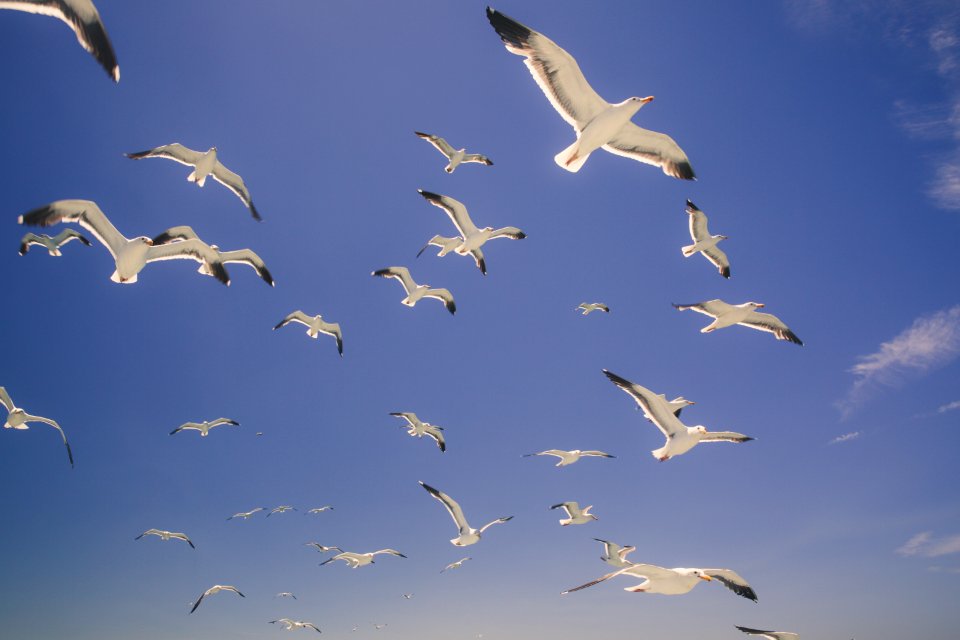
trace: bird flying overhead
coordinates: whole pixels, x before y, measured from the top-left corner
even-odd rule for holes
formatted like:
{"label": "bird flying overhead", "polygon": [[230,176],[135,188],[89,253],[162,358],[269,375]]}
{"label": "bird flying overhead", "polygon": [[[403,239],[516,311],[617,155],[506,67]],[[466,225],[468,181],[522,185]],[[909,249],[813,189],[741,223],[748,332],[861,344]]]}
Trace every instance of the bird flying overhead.
{"label": "bird flying overhead", "polygon": [[462,567],[463,563],[473,558],[469,557],[465,557],[460,559],[445,566],[441,571],[441,573],[450,570],[458,569]]}
{"label": "bird flying overhead", "polygon": [[272,624],[280,624],[284,625],[285,630],[306,629],[311,629],[321,633],[320,629],[315,624],[310,622],[298,621],[287,618],[276,619],[268,622]]}
{"label": "bird flying overhead", "polygon": [[602,311],[605,313],[609,313],[610,309],[606,304],[598,302],[592,303],[583,302],[574,310],[582,310],[582,315],[587,315],[595,311]]}
{"label": "bird flying overhead", "polygon": [[366,553],[360,553],[343,551],[320,563],[320,566],[339,560],[344,561],[349,567],[354,569],[374,563],[374,556],[381,554],[385,554],[397,556],[403,558],[408,557],[396,550],[388,548]]}
{"label": "bird flying overhead", "polygon": [[593,520],[599,519],[588,511],[594,506],[590,505],[581,509],[577,501],[569,501],[553,505],[549,508],[553,509],[562,508],[568,517],[558,520],[562,526],[567,526],[573,524],[585,524]]}
{"label": "bird flying overhead", "polygon": [[614,577],[623,575],[646,578],[644,582],[634,586],[624,588],[625,591],[671,595],[686,594],[702,581],[717,581],[738,595],[756,602],[758,597],[750,585],[734,571],[728,569],[666,568],[648,564],[634,563],[577,587],[564,591],[561,595],[575,592],[595,585]]}
{"label": "bird flying overhead", "polygon": [[737,324],[773,334],[779,340],[784,340],[802,346],[803,342],[791,331],[787,325],[774,315],[766,313],[758,313],[756,309],[765,307],[763,303],[748,302],[737,305],[731,305],[718,299],[690,304],[673,304],[675,308],[682,311],[690,309],[713,318],[713,322],[699,331],[703,333],[709,333],[713,331]]}
{"label": "bird flying overhead", "polygon": [[768,631],[748,628],[741,626],[734,626],[739,630],[749,635],[756,635],[771,640],[799,640],[800,636],[796,633],[779,631]]}
{"label": "bird flying overhead", "polygon": [[153,535],[158,536],[161,540],[166,541],[173,539],[180,540],[187,542],[191,548],[196,548],[186,534],[178,532],[173,532],[152,528],[145,531],[136,537],[135,540],[138,540],[147,535]]}
{"label": "bird flying overhead", "polygon": [[71,448],[64,431],[57,422],[51,419],[26,413],[23,409],[16,406],[6,391],[5,387],[0,386],[0,402],[7,411],[7,417],[3,426],[5,429],[24,430],[30,429],[26,423],[33,422],[38,422],[49,425],[59,431],[66,449],[71,467],[75,466]]}
{"label": "bird flying overhead", "polygon": [[214,585],[205,591],[195,602],[190,612],[192,614],[198,607],[205,597],[215,595],[223,591],[231,591],[242,597],[246,596],[233,586],[227,585]]}
{"label": "bird flying overhead", "polygon": [[467,154],[464,148],[456,150],[443,138],[438,136],[415,131],[416,135],[427,141],[445,156],[449,161],[444,170],[448,173],[452,173],[461,163],[478,163],[488,165],[494,164],[490,159],[483,155],[477,154]]}
{"label": "bird flying overhead", "polygon": [[705,213],[694,205],[691,201],[686,200],[686,210],[689,220],[689,231],[694,244],[682,247],[681,250],[684,257],[689,257],[699,252],[716,267],[721,275],[726,278],[730,278],[730,267],[729,260],[726,255],[717,245],[722,240],[729,239],[724,235],[711,235],[707,226],[708,219]]}
{"label": "bird flying overhead", "polygon": [[260,511],[266,510],[266,507],[258,507],[246,512],[240,512],[233,515],[227,518],[227,520],[237,518],[245,520],[250,518],[254,514]]}
{"label": "bird flying overhead", "polygon": [[449,541],[456,546],[466,546],[474,544],[479,541],[483,532],[492,525],[509,521],[514,516],[502,517],[488,523],[479,529],[472,528],[466,520],[463,511],[458,503],[446,494],[420,481],[419,484],[445,507],[457,526],[459,535]]}
{"label": "bird flying overhead", "polygon": [[409,412],[391,412],[390,415],[402,418],[407,424],[398,426],[408,429],[408,435],[420,438],[427,436],[433,439],[437,444],[441,452],[445,452],[446,446],[442,427],[436,426],[429,423],[422,422],[415,413]]}
{"label": "bird flying overhead", "polygon": [[[228,251],[221,251],[217,245],[210,243],[209,247],[216,253],[217,261],[221,265],[234,263],[245,264],[253,268],[259,277],[270,286],[275,286],[275,281],[260,256],[250,249],[243,249]],[[170,228],[152,239],[154,245],[168,244],[186,240],[199,240],[199,236],[190,226],[183,225]],[[219,267],[204,262],[197,271],[205,275],[215,276]]]}
{"label": "bird flying overhead", "polygon": [[239,426],[240,423],[228,418],[220,418],[210,421],[205,421],[201,423],[193,422],[187,422],[171,431],[170,436],[184,430],[196,430],[200,432],[201,437],[205,437],[209,435],[210,429],[222,425]]}
{"label": "bird flying overhead", "polygon": [[623,546],[603,539],[593,538],[604,545],[604,551],[600,558],[606,563],[619,568],[623,568],[634,563],[626,560],[626,556],[636,550],[636,546]]}
{"label": "bird flying overhead", "polygon": [[316,340],[321,333],[335,338],[339,355],[342,357],[343,353],[343,342],[341,329],[339,323],[328,323],[323,320],[321,315],[311,316],[306,315],[302,310],[297,310],[290,313],[273,328],[275,330],[283,327],[293,322],[299,323],[307,327],[306,335]]}
{"label": "bird flying overhead", "polygon": [[58,257],[62,255],[59,248],[73,240],[78,240],[87,246],[91,246],[91,242],[84,236],[73,229],[68,228],[63,230],[55,236],[52,237],[46,234],[39,235],[31,233],[25,234],[21,240],[19,252],[21,256],[26,254],[32,245],[41,246],[47,249],[50,256]]}
{"label": "bird flying overhead", "polygon": [[401,284],[407,295],[400,303],[412,307],[423,297],[437,299],[443,302],[447,310],[453,315],[457,311],[454,299],[450,291],[444,288],[433,289],[426,285],[418,285],[412,278],[408,269],[401,266],[394,266],[372,272],[372,276],[397,279]]}
{"label": "bird flying overhead", "polygon": [[582,457],[595,457],[616,458],[612,455],[598,450],[588,450],[584,451],[578,450],[570,450],[570,451],[555,449],[551,449],[536,453],[526,454],[522,457],[542,456],[546,455],[559,457],[559,461],[555,466],[560,467],[567,466],[576,462]]}

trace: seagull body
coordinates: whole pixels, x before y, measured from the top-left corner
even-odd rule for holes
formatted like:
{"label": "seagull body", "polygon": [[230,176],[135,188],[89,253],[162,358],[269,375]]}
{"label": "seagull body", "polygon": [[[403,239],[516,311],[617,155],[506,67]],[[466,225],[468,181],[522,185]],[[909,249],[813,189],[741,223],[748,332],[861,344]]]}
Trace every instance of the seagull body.
{"label": "seagull body", "polygon": [[555,449],[542,451],[537,453],[526,454],[522,457],[527,457],[548,455],[557,457],[561,460],[554,466],[561,467],[575,463],[582,457],[595,457],[616,458],[612,455],[601,451],[593,450],[588,450],[584,451],[578,450],[570,450],[570,451]]}
{"label": "seagull body", "polygon": [[631,545],[627,546],[621,546],[615,543],[605,540],[595,538],[594,540],[598,541],[604,544],[604,551],[601,560],[615,567],[621,568],[629,566],[634,563],[626,560],[626,556],[636,550],[636,547]]}
{"label": "seagull body", "polygon": [[373,276],[396,279],[401,283],[407,295],[400,303],[412,307],[423,297],[437,299],[443,302],[447,310],[453,315],[457,311],[453,296],[447,288],[432,289],[427,285],[418,285],[412,278],[408,269],[401,266],[394,266],[372,272]]}
{"label": "seagull body", "polygon": [[557,164],[568,171],[577,172],[594,150],[601,148],[612,153],[660,167],[668,176],[689,180],[696,178],[686,155],[673,139],[666,135],[637,127],[629,120],[642,107],[654,99],[651,95],[645,98],[632,97],[617,104],[609,104],[592,89],[572,56],[548,38],[488,6],[487,17],[509,52],[525,57],[524,62],[536,82],[552,105],[565,121],[573,127],[577,137],[575,142],[555,157]]}
{"label": "seagull body", "polygon": [[27,422],[39,422],[53,427],[60,433],[67,451],[69,461],[72,468],[74,465],[72,451],[64,431],[57,422],[51,419],[39,416],[29,414],[15,405],[4,387],[0,386],[0,402],[7,411],[7,416],[3,426],[5,429],[24,430],[28,430]]}
{"label": "seagull body", "polygon": [[461,567],[464,562],[473,559],[470,557],[464,557],[459,560],[449,564],[443,569],[442,568],[441,573],[442,573],[448,570],[452,570],[461,568]]}
{"label": "seagull body", "polygon": [[683,424],[663,395],[654,393],[648,389],[625,379],[607,370],[603,370],[604,374],[616,385],[633,397],[646,416],[663,433],[667,440],[663,447],[650,453],[659,460],[664,461],[688,451],[701,442],[712,442],[721,441],[738,443],[753,440],[753,438],[738,433],[725,431],[719,432],[711,432],[701,425],[690,427]]}
{"label": "seagull body", "polygon": [[107,73],[115,82],[119,82],[120,73],[115,54],[108,36],[95,6],[91,0],[0,0],[0,9],[11,9],[54,17],[66,23],[74,32],[81,46],[94,56]]}
{"label": "seagull body", "polygon": [[736,626],[737,629],[749,635],[755,635],[760,636],[769,640],[799,640],[800,636],[798,634],[790,632],[774,631],[768,631],[748,628],[741,626]]}
{"label": "seagull body", "polygon": [[239,426],[239,423],[231,419],[225,418],[219,418],[212,421],[205,421],[201,423],[193,422],[187,422],[170,432],[170,436],[184,430],[195,430],[199,431],[202,437],[208,436],[211,428],[223,425]]}
{"label": "seagull body", "polygon": [[594,506],[590,505],[582,509],[579,506],[578,502],[574,501],[569,501],[553,505],[549,508],[553,509],[562,508],[566,513],[568,517],[558,520],[562,526],[567,526],[573,524],[585,524],[593,520],[599,519],[588,511]]}
{"label": "seagull body", "polygon": [[191,166],[195,169],[187,176],[187,180],[196,183],[199,187],[203,187],[208,177],[212,177],[218,182],[226,187],[242,200],[249,210],[254,219],[258,221],[262,219],[252,201],[248,190],[242,178],[225,167],[217,158],[217,147],[212,147],[205,152],[193,150],[179,143],[173,143],[140,152],[124,154],[131,159],[140,159],[154,157],[170,159],[187,166]]}
{"label": "seagull body", "polygon": [[295,507],[288,505],[280,505],[270,511],[267,515],[267,517],[275,513],[283,513],[292,510],[296,511],[297,509]]}
{"label": "seagull body", "polygon": [[187,542],[191,548],[195,548],[195,547],[191,540],[183,533],[177,532],[173,532],[151,528],[145,531],[136,537],[135,540],[139,540],[146,535],[157,535],[161,540],[166,541],[173,539],[181,540]]}
{"label": "seagull body", "polygon": [[456,151],[445,139],[438,136],[415,131],[416,135],[429,142],[448,159],[449,163],[444,169],[447,173],[451,173],[462,163],[479,163],[492,166],[493,162],[485,156],[478,154],[467,154],[464,147]]}
{"label": "seagull body", "polygon": [[731,305],[718,299],[690,304],[673,304],[675,308],[682,311],[690,309],[713,318],[713,322],[699,331],[703,333],[708,333],[727,327],[738,324],[762,331],[771,333],[779,340],[785,340],[802,346],[803,342],[791,331],[787,325],[774,315],[765,313],[758,313],[756,309],[764,307],[762,303],[748,302],[737,305]]}
{"label": "seagull body", "polygon": [[350,568],[354,569],[374,563],[374,556],[381,554],[388,554],[404,558],[408,557],[398,551],[389,548],[367,553],[359,553],[343,551],[324,561],[320,566],[324,565],[337,560],[343,560]]}
{"label": "seagull body", "polygon": [[306,629],[311,629],[321,633],[320,629],[314,624],[310,622],[297,621],[287,618],[283,618],[268,622],[272,624],[278,623],[284,625],[285,630]]}
{"label": "seagull body", "polygon": [[684,246],[681,250],[684,257],[689,257],[699,252],[716,267],[721,275],[726,278],[730,278],[730,266],[726,254],[716,246],[722,240],[729,239],[724,235],[711,235],[707,228],[708,219],[705,213],[694,205],[691,201],[687,200],[686,212],[689,218],[689,227],[691,238],[695,244]]}
{"label": "seagull body", "polygon": [[606,304],[598,302],[592,303],[582,302],[575,310],[582,310],[582,315],[587,315],[592,312],[597,310],[609,313],[610,309]]}
{"label": "seagull body", "polygon": [[445,441],[443,434],[443,428],[432,424],[423,422],[413,412],[391,412],[390,415],[402,418],[406,421],[407,425],[400,425],[402,429],[406,427],[408,435],[420,438],[426,435],[434,440],[437,444],[442,453],[446,450]]}
{"label": "seagull body", "polygon": [[266,507],[257,507],[247,512],[243,512],[237,513],[227,518],[227,520],[238,518],[246,520],[250,518],[254,514],[260,511],[266,510]]}
{"label": "seagull body", "polygon": [[223,591],[230,591],[235,593],[242,597],[246,596],[234,587],[229,585],[214,585],[205,591],[195,602],[190,612],[192,614],[203,600],[207,596],[211,596]]}
{"label": "seagull body", "polygon": [[318,552],[324,553],[332,551],[342,552],[343,550],[336,546],[325,546],[315,542],[308,542],[303,546],[311,546],[317,549]]}
{"label": "seagull body", "polygon": [[336,338],[338,353],[342,358],[343,352],[343,342],[341,329],[339,323],[328,323],[323,320],[321,315],[311,316],[306,315],[302,310],[296,310],[289,314],[272,329],[276,330],[293,322],[299,323],[307,327],[307,335],[312,338],[317,339],[320,333]]}
{"label": "seagull body", "polygon": [[289,597],[294,599],[295,600],[297,599],[295,595],[291,592],[279,592],[281,593],[277,593],[275,597]]}
{"label": "seagull body", "polygon": [[656,593],[668,595],[678,595],[687,593],[702,581],[718,581],[736,594],[756,602],[757,597],[754,591],[746,581],[734,571],[727,569],[667,568],[646,564],[634,563],[580,586],[564,591],[561,595],[581,590],[620,575],[625,575],[645,578],[645,582],[623,589],[630,592]]}
{"label": "seagull body", "polygon": [[480,539],[483,532],[492,525],[509,521],[514,516],[502,517],[488,523],[479,529],[472,528],[467,522],[460,505],[446,494],[420,481],[419,484],[431,495],[443,504],[453,519],[459,530],[459,536],[449,541],[456,546],[467,546],[477,543]]}
{"label": "seagull body", "polygon": [[[216,276],[216,270],[226,264],[234,263],[245,264],[253,268],[259,277],[271,286],[275,286],[275,281],[260,256],[250,249],[242,249],[230,251],[221,251],[217,245],[209,244],[209,248],[217,255],[216,264],[211,264],[207,262],[203,262],[197,271],[205,275]],[[200,240],[195,231],[190,226],[183,225],[170,228],[151,240],[154,245],[170,244],[185,240]]]}
{"label": "seagull body", "polygon": [[69,228],[64,230],[52,237],[46,234],[39,235],[31,233],[25,234],[21,240],[19,252],[21,256],[26,254],[32,245],[42,246],[47,249],[50,256],[58,257],[62,255],[59,248],[73,240],[77,240],[90,247],[91,243],[86,237],[74,230]]}
{"label": "seagull body", "polygon": [[305,514],[318,514],[328,510],[333,510],[334,507],[327,505],[315,508],[312,508],[305,512]]}

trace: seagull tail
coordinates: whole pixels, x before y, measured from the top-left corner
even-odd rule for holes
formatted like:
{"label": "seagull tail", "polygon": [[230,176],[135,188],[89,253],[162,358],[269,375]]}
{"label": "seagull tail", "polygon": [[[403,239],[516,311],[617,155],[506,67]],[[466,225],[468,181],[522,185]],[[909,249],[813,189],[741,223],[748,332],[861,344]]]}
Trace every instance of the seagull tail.
{"label": "seagull tail", "polygon": [[684,257],[689,257],[695,253],[694,249],[695,245],[682,246],[681,250]]}
{"label": "seagull tail", "polygon": [[587,153],[582,155],[578,155],[579,147],[579,139],[556,155],[554,159],[558,165],[566,170],[574,173],[578,172],[591,153]]}

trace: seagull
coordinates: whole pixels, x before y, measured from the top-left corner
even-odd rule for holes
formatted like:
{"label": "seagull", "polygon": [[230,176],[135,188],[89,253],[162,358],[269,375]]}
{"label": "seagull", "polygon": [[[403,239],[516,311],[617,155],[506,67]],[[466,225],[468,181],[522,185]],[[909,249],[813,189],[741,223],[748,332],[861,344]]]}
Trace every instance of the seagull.
{"label": "seagull", "polygon": [[[418,257],[430,246],[437,246],[441,249],[436,256],[442,257],[458,248],[463,242],[463,238],[459,237],[447,237],[439,235],[435,235],[421,248],[416,257]],[[482,252],[477,253],[482,257]]]}
{"label": "seagull", "polygon": [[199,187],[203,187],[207,178],[211,176],[218,182],[226,187],[242,200],[255,220],[261,221],[262,219],[252,201],[248,190],[242,178],[228,169],[219,161],[217,147],[212,147],[205,152],[196,151],[188,148],[179,143],[173,143],[144,151],[125,154],[127,158],[136,159],[155,157],[170,159],[185,165],[194,167],[193,171],[187,176],[187,180],[196,183]]}
{"label": "seagull", "polygon": [[734,571],[728,569],[666,568],[648,564],[635,563],[619,569],[587,583],[560,593],[563,595],[581,590],[620,575],[626,575],[646,578],[641,584],[625,588],[624,591],[676,595],[688,593],[701,581],[718,581],[736,594],[756,602],[757,597],[754,591],[746,581]]}
{"label": "seagull", "polygon": [[52,237],[46,234],[39,235],[31,233],[25,234],[21,240],[19,252],[21,256],[27,253],[31,245],[42,246],[47,249],[50,256],[58,257],[62,255],[60,247],[68,243],[72,240],[78,240],[87,246],[91,246],[91,242],[86,237],[74,230],[69,228],[64,230]]}
{"label": "seagull", "polygon": [[689,226],[690,234],[694,244],[685,246],[681,250],[684,257],[689,257],[699,252],[718,268],[720,275],[726,278],[730,278],[730,270],[729,261],[726,254],[716,246],[721,241],[729,238],[724,235],[710,235],[707,226],[708,219],[704,212],[698,208],[688,199],[686,203],[686,212],[689,216]]}
{"label": "seagull", "polygon": [[289,505],[280,505],[270,511],[267,515],[267,518],[274,513],[283,513],[287,511],[293,510],[297,510],[296,508]]}
{"label": "seagull", "polygon": [[242,597],[246,596],[234,587],[229,585],[214,585],[205,591],[195,602],[190,612],[192,614],[203,600],[207,596],[211,596],[223,591],[231,591]]}
{"label": "seagull", "polygon": [[573,524],[585,524],[593,520],[598,520],[597,517],[589,512],[593,505],[589,505],[581,510],[577,501],[569,501],[550,506],[551,509],[563,508],[568,517],[558,520],[562,526],[567,526]]}
{"label": "seagull", "polygon": [[195,549],[195,547],[191,540],[188,538],[186,534],[178,532],[173,532],[152,528],[145,531],[136,537],[135,540],[139,540],[146,535],[157,535],[161,540],[166,541],[173,539],[183,540],[188,543],[190,547]]}
{"label": "seagull", "polygon": [[311,546],[316,548],[318,552],[324,553],[332,551],[342,552],[343,551],[340,547],[334,546],[325,546],[315,542],[304,543],[304,546]]}
{"label": "seagull", "polygon": [[606,563],[619,568],[627,567],[634,563],[626,560],[626,556],[636,550],[636,547],[631,545],[627,546],[621,546],[615,543],[601,539],[595,538],[593,539],[604,544],[604,552],[600,558]]}
{"label": "seagull", "polygon": [[374,563],[374,556],[381,554],[388,554],[404,558],[408,557],[396,550],[387,548],[367,553],[359,553],[343,551],[328,559],[321,563],[320,566],[324,565],[337,560],[343,560],[349,567],[354,569]]}
{"label": "seagull", "polygon": [[81,46],[93,55],[114,82],[119,82],[120,72],[116,57],[107,33],[95,6],[91,0],[0,0],[0,9],[11,9],[58,18],[69,26],[74,32]]}
{"label": "seagull", "polygon": [[328,505],[310,509],[305,512],[305,515],[310,514],[318,514],[328,510],[333,510],[333,507]]}
{"label": "seagull", "polygon": [[257,507],[247,512],[243,512],[237,513],[227,518],[227,520],[238,518],[245,520],[250,518],[254,514],[260,511],[266,510],[266,507]]}
{"label": "seagull", "polygon": [[386,623],[380,624],[374,623],[373,626],[374,626],[376,630],[380,630],[382,628],[387,626],[387,624]]}
{"label": "seagull", "polygon": [[184,430],[195,430],[200,431],[201,437],[205,437],[209,435],[209,430],[215,427],[223,425],[239,426],[240,423],[228,418],[219,418],[212,421],[205,421],[201,423],[193,422],[187,422],[171,431],[170,436]]}
{"label": "seagull", "polygon": [[615,458],[616,456],[597,450],[589,450],[585,451],[577,450],[570,450],[570,451],[555,449],[551,449],[536,453],[526,454],[522,457],[527,457],[548,455],[557,457],[561,460],[554,466],[559,467],[567,466],[576,462],[582,457],[598,457]]}
{"label": "seagull", "polygon": [[675,308],[681,311],[689,309],[712,317],[715,321],[700,330],[701,333],[709,333],[715,330],[738,324],[751,328],[771,333],[779,340],[785,340],[802,346],[803,342],[778,318],[771,314],[756,312],[756,309],[765,307],[763,303],[748,302],[737,305],[731,305],[718,299],[690,304],[672,304]]}
{"label": "seagull", "polygon": [[414,596],[414,594],[412,593],[405,593],[401,596],[405,599],[412,599]]}
{"label": "seagull", "polygon": [[457,311],[454,299],[450,291],[444,288],[435,289],[429,288],[429,285],[418,285],[412,278],[408,269],[401,266],[394,266],[372,272],[372,276],[397,279],[402,285],[408,295],[400,302],[405,305],[411,307],[415,306],[416,302],[425,297],[441,300],[452,316]]}
{"label": "seagull", "polygon": [[800,636],[796,633],[779,631],[768,631],[753,629],[741,626],[734,626],[739,630],[750,635],[757,635],[770,640],[799,640]]}
{"label": "seagull", "polygon": [[574,310],[582,310],[582,315],[587,315],[592,312],[597,310],[609,313],[610,309],[606,304],[598,302],[592,303],[583,302]]}
{"label": "seagull", "polygon": [[304,629],[309,628],[321,633],[320,629],[314,624],[310,622],[297,621],[287,618],[281,618],[281,619],[270,621],[271,624],[278,623],[285,625],[285,630]]}
{"label": "seagull", "polygon": [[499,238],[507,238],[517,240],[526,238],[526,234],[517,227],[504,227],[496,230],[491,227],[478,229],[471,219],[464,204],[451,197],[437,194],[419,189],[418,192],[429,202],[435,206],[444,210],[457,229],[463,239],[462,243],[453,250],[459,255],[472,255],[482,273],[486,276],[486,268],[484,258],[479,248],[489,240]]}
{"label": "seagull", "polygon": [[421,438],[425,435],[435,440],[442,453],[446,448],[442,427],[423,422],[413,412],[391,412],[390,415],[402,418],[406,421],[407,425],[399,425],[403,428],[408,429],[408,435]]}
{"label": "seagull", "polygon": [[493,165],[493,162],[485,156],[478,154],[467,154],[464,148],[456,150],[443,138],[438,136],[415,131],[416,135],[427,141],[445,156],[450,161],[444,170],[448,173],[452,173],[461,163],[479,163],[487,165]]}
{"label": "seagull", "polygon": [[322,315],[310,316],[306,315],[302,310],[296,310],[289,314],[273,328],[275,330],[293,322],[299,323],[308,327],[306,332],[309,337],[316,339],[320,333],[334,337],[337,343],[338,353],[342,358],[343,352],[342,332],[339,323],[329,323],[322,320]]}
{"label": "seagull", "polygon": [[289,597],[294,599],[295,600],[297,599],[295,595],[291,592],[279,592],[281,593],[277,593],[275,597]]}
{"label": "seagull", "polygon": [[442,573],[448,570],[452,570],[461,568],[461,567],[464,562],[473,559],[470,557],[464,557],[459,560],[449,564],[443,569],[442,568],[441,573]]}
{"label": "seagull", "polygon": [[[242,249],[230,251],[221,251],[217,245],[211,243],[210,247],[216,254],[218,263],[223,264],[238,263],[247,265],[254,269],[259,277],[270,286],[275,286],[275,281],[260,256],[250,249]],[[168,244],[184,240],[199,239],[195,231],[189,226],[181,225],[169,229],[152,239],[154,245]],[[205,275],[215,276],[214,266],[204,262],[197,271]]]}
{"label": "seagull", "polygon": [[526,57],[524,63],[551,104],[564,120],[574,128],[577,140],[555,157],[556,163],[568,171],[577,173],[594,149],[602,148],[609,152],[660,167],[666,174],[676,178],[691,180],[696,178],[686,155],[673,139],[666,135],[637,127],[629,120],[641,107],[653,100],[653,95],[643,98],[631,97],[618,104],[609,104],[591,88],[574,58],[547,37],[488,7],[486,12],[488,19],[501,38],[509,52]]}
{"label": "seagull", "polygon": [[483,532],[492,525],[509,521],[514,516],[502,517],[488,523],[479,529],[472,528],[467,522],[460,505],[446,494],[420,481],[420,485],[431,495],[443,504],[453,519],[459,530],[459,536],[449,541],[456,546],[467,546],[477,543],[480,539]]}
{"label": "seagull", "polygon": [[659,460],[664,461],[688,451],[701,442],[711,442],[722,441],[739,443],[753,440],[753,438],[739,433],[727,431],[711,432],[702,426],[688,427],[681,422],[664,396],[657,394],[642,386],[631,382],[605,369],[602,372],[616,385],[633,397],[648,419],[663,433],[667,440],[663,447],[650,453]]}
{"label": "seagull", "polygon": [[8,413],[6,420],[3,426],[6,429],[25,430],[29,429],[26,423],[31,422],[40,422],[51,426],[59,431],[67,451],[69,461],[72,468],[74,465],[72,451],[64,431],[57,422],[51,419],[26,413],[22,408],[16,407],[4,387],[0,385],[0,403],[4,406]]}
{"label": "seagull", "polygon": [[219,260],[216,251],[200,240],[192,239],[170,244],[155,246],[150,238],[141,236],[130,239],[120,234],[95,202],[87,200],[59,200],[19,216],[18,222],[25,225],[46,227],[63,222],[74,222],[91,232],[97,240],[105,246],[114,258],[116,268],[110,279],[115,282],[129,284],[136,282],[138,273],[149,263],[162,260],[187,259],[210,265],[215,277],[225,285],[229,285],[229,276]]}

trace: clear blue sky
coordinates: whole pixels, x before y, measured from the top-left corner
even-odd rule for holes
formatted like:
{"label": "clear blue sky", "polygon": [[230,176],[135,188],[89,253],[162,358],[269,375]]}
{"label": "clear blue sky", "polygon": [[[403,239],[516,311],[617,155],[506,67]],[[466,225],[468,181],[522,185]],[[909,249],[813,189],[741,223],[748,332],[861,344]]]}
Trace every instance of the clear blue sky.
{"label": "clear blue sky", "polygon": [[[742,637],[732,625],[790,630],[815,639],[951,640],[956,636],[960,535],[956,464],[960,435],[960,268],[955,254],[960,222],[960,16],[952,3],[842,2],[515,2],[495,7],[548,36],[576,57],[595,90],[610,101],[655,94],[633,122],[672,135],[688,154],[700,180],[679,182],[648,166],[599,152],[574,176],[551,160],[574,136],[487,22],[483,2],[97,1],[123,71],[115,86],[58,20],[0,10],[0,152],[4,303],[0,381],[19,406],[60,421],[72,442],[77,467],[71,471],[54,431],[1,432],[0,635],[11,638],[160,639],[268,638],[283,633],[266,622],[281,617],[314,621],[328,638],[411,640],[608,637],[724,640]],[[103,246],[68,245],[59,259],[38,248],[18,257],[19,213],[64,197],[94,200],[127,236],[149,235],[183,223],[225,249],[251,247],[277,278],[272,290],[239,264],[228,289],[181,261],[149,265],[134,286],[111,283],[113,264]],[[757,605],[713,584],[676,597],[625,593],[623,578],[565,597],[559,592],[606,573],[594,536],[638,546],[631,559],[666,566],[733,567],[757,589]],[[650,456],[663,438],[600,372],[604,367],[666,395],[694,399],[683,420],[754,435],[755,443],[705,445],[661,465]],[[418,188],[455,196],[482,226],[519,226],[529,238],[485,246],[489,275],[483,278],[468,258],[414,254],[433,234],[454,235],[446,216],[420,198]],[[132,162],[122,154],[176,141],[200,150],[217,145],[223,162],[244,177],[265,222],[254,223],[238,199],[214,182],[200,189],[184,180],[189,168],[159,160]],[[669,305],[711,299],[763,302],[807,343],[801,348],[739,326],[703,336],[706,318]],[[685,260],[687,197],[707,212],[733,264],[729,282],[698,256]],[[452,547],[453,523],[416,482],[421,479],[459,499],[474,527],[504,514],[516,516],[467,550]],[[371,278],[371,270],[407,264],[417,280],[452,290],[458,305],[454,318],[432,299],[406,309],[398,283]],[[344,359],[329,338],[310,341],[299,326],[270,331],[288,312],[299,308],[343,325]],[[301,545],[311,540],[360,552],[390,546],[408,554],[353,571]],[[494,166],[465,165],[447,176],[442,157],[412,132],[425,130],[493,158]],[[447,430],[448,452],[404,435],[390,411],[412,411]],[[546,448],[600,448],[617,456],[557,470],[549,459],[520,457]],[[568,499],[592,505],[600,521],[562,529],[548,506]],[[224,416],[241,421],[241,427],[168,436],[182,422]],[[198,547],[133,537],[150,527],[187,532]],[[190,615],[188,603],[214,583],[236,585],[247,597],[219,594]],[[300,512],[226,522],[234,512],[292,503]],[[573,307],[599,299],[613,312],[581,317]],[[438,571],[466,554],[474,558],[455,573]],[[308,517],[302,511],[324,503],[336,510]]]}

